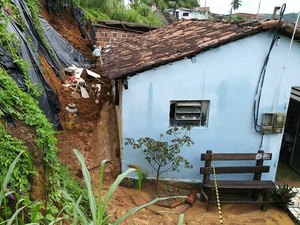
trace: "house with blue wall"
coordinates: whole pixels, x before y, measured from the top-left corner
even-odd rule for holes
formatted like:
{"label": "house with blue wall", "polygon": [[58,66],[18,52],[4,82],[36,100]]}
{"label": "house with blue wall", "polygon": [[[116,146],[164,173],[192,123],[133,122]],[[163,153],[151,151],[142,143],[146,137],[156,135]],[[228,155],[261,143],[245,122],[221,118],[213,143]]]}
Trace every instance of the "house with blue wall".
{"label": "house with blue wall", "polygon": [[192,169],[180,168],[180,172],[169,172],[162,174],[161,179],[194,182],[198,182],[203,179],[198,170],[204,164],[200,160],[200,155],[210,149],[217,153],[235,152],[244,153],[254,153],[261,149],[273,155],[272,160],[266,163],[270,165],[270,172],[263,174],[262,179],[275,180],[276,172],[280,156],[280,152],[285,122],[291,98],[292,89],[300,86],[300,40],[298,32],[292,37],[293,27],[287,27],[275,21],[234,23],[211,21],[187,20],[166,26],[121,43],[110,52],[104,55],[102,75],[110,78],[114,84],[115,101],[118,120],[121,153],[122,171],[126,170],[130,164],[138,165],[148,173],[148,178],[155,178],[155,172],[146,162],[145,157],[141,151],[133,150],[130,146],[124,145],[125,138],[132,138],[137,139],[143,137],[159,138],[159,134],[163,133],[171,127],[188,125],[192,127],[189,134],[195,144],[190,147],[182,149],[181,155],[193,165]]}

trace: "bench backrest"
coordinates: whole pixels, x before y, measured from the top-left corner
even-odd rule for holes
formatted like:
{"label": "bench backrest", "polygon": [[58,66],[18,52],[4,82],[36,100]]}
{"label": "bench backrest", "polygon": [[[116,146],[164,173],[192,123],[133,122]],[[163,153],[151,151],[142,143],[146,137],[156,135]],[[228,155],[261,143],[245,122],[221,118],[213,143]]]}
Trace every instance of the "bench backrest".
{"label": "bench backrest", "polygon": [[203,182],[210,180],[210,174],[214,174],[213,173],[212,161],[233,161],[248,160],[246,161],[253,160],[257,161],[255,166],[233,166],[215,167],[216,174],[235,173],[253,173],[254,175],[253,180],[261,180],[261,174],[264,173],[269,172],[270,166],[264,166],[263,164],[264,160],[271,160],[272,156],[272,153],[264,153],[264,151],[260,150],[256,153],[219,153],[213,154],[212,150],[207,150],[205,154],[201,154],[201,161],[205,161],[205,167],[200,167],[200,174],[203,174]]}

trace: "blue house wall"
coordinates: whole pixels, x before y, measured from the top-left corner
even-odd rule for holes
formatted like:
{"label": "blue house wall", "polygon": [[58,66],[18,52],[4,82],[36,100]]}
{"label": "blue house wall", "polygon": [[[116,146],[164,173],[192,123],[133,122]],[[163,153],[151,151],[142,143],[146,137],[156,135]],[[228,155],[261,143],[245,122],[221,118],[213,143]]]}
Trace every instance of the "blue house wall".
{"label": "blue house wall", "polygon": [[[122,117],[122,139],[129,137],[136,139],[147,136],[158,138],[160,133],[164,133],[170,126],[169,122],[170,100],[210,100],[208,127],[193,127],[190,134],[195,144],[188,148],[182,149],[182,156],[188,160],[194,167],[190,169],[180,168],[180,172],[169,172],[161,175],[161,179],[177,180],[193,182],[201,181],[202,177],[199,173],[199,168],[204,165],[200,160],[200,155],[210,148],[215,152],[258,152],[262,134],[255,132],[253,124],[253,106],[255,91],[260,71],[269,48],[273,33],[265,32],[230,43],[211,50],[206,51],[190,59],[185,59],[155,68],[128,78],[128,89],[122,89],[121,113]],[[290,94],[292,86],[300,86],[300,46],[299,42],[294,42],[282,81],[280,86],[280,81],[290,42],[289,38],[281,37],[280,41],[273,48],[267,69],[261,100],[259,121],[261,121],[261,113],[272,112],[278,89],[280,90],[277,104],[274,108],[274,112],[286,112],[288,107]],[[282,134],[266,134],[263,138],[262,149],[273,154],[272,160],[265,163],[270,165],[270,172],[263,175],[262,179],[275,179],[282,137]],[[126,170],[128,164],[134,164],[143,168],[148,174],[148,178],[155,178],[155,173],[145,160],[143,153],[123,144],[122,149],[122,171]]]}

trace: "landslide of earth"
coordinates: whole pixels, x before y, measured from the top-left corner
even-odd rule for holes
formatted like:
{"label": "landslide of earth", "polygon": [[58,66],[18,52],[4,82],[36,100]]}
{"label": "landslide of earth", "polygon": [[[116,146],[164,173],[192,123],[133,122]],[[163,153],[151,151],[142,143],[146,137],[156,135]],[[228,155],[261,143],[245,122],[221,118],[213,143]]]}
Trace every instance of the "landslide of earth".
{"label": "landslide of earth", "polygon": [[[83,99],[74,99],[69,92],[63,90],[61,81],[52,71],[45,58],[41,57],[41,62],[44,69],[44,75],[59,98],[61,106],[60,118],[63,128],[56,136],[58,140],[59,157],[62,162],[68,165],[75,175],[82,178],[79,165],[73,153],[73,149],[77,149],[84,155],[87,166],[90,171],[95,192],[97,194],[99,178],[99,165],[103,159],[110,159],[111,163],[106,166],[104,181],[104,194],[120,172],[120,157],[117,152],[120,152],[118,141],[116,116],[112,100],[111,85],[110,80],[101,77],[102,87],[99,104],[95,104],[95,98]],[[142,225],[146,224],[165,225],[173,225],[177,224],[180,212],[185,214],[185,224],[219,224],[217,209],[210,213],[206,212],[205,203],[197,201],[190,209],[187,205],[181,205],[172,209],[156,205],[141,210],[125,221],[121,224],[133,224]],[[185,195],[189,194],[191,190],[185,187],[175,187],[172,183],[159,186],[157,191],[152,182],[143,181],[143,190],[138,190],[129,182],[125,182],[115,192],[112,199],[109,204],[108,213],[110,220],[113,221],[123,215],[127,210],[145,203],[149,201],[159,193],[163,195]],[[84,39],[81,35],[71,11],[58,12],[51,14],[46,10],[45,1],[41,0],[40,4],[41,8],[40,14],[66,39],[88,59],[92,60],[91,54],[92,50],[92,44],[88,39]],[[231,205],[227,205],[223,207],[223,214],[224,220],[231,224],[292,224],[286,213],[281,213],[279,215],[277,210],[272,208],[265,212],[260,212],[256,206],[243,205],[239,207]],[[72,129],[68,129],[64,126],[65,114],[65,107],[71,102],[76,104],[78,109],[78,116],[76,122],[76,126]],[[90,69],[99,74],[100,67]],[[87,79],[87,83],[94,83],[95,81]]]}

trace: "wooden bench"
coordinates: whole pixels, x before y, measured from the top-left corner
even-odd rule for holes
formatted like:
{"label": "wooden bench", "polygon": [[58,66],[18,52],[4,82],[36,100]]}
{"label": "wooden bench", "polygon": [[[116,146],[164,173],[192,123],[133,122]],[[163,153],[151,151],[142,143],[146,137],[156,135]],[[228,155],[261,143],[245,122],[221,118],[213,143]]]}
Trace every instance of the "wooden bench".
{"label": "wooden bench", "polygon": [[[215,174],[235,174],[248,173],[253,174],[253,180],[219,180],[217,177],[217,186],[219,191],[220,203],[252,203],[261,204],[261,210],[263,211],[267,210],[271,190],[276,186],[272,180],[261,180],[261,174],[269,172],[270,166],[263,165],[264,160],[271,160],[273,154],[269,153],[265,153],[261,150],[256,153],[218,153],[214,154],[210,149],[205,154],[201,154],[201,161],[205,161],[205,166],[200,168],[200,173],[203,174],[202,194],[207,201],[207,210],[209,211],[211,206],[216,202],[215,187],[213,167],[216,161],[225,161],[230,166],[215,167]],[[227,200],[223,198],[229,194],[223,196],[223,192],[227,192],[225,190],[245,193],[250,191],[249,200],[244,198],[246,195],[241,196],[234,200],[232,199]],[[243,166],[233,166],[233,161],[240,161],[244,160]],[[246,161],[256,161],[256,166],[248,166]],[[262,198],[259,197],[260,192],[262,194]]]}

